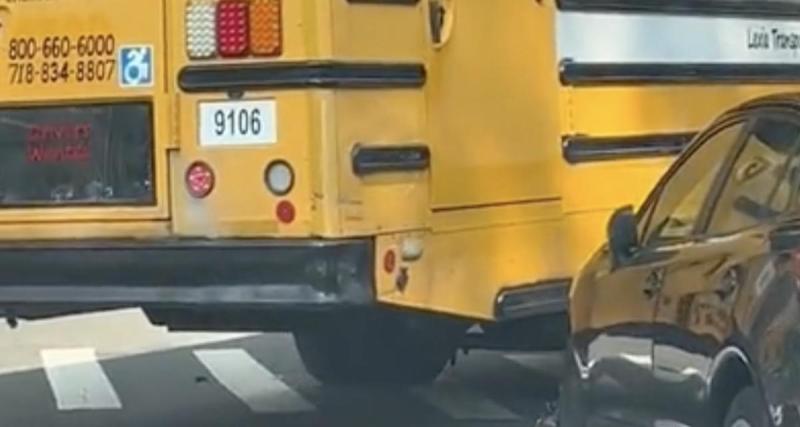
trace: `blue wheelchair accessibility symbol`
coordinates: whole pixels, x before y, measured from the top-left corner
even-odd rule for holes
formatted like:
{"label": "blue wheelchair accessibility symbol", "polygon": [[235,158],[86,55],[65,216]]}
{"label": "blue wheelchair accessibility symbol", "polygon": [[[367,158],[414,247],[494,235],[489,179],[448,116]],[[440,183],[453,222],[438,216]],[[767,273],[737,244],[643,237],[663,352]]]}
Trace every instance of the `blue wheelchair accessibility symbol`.
{"label": "blue wheelchair accessibility symbol", "polygon": [[154,75],[153,68],[153,50],[152,46],[121,46],[119,56],[119,69],[118,71],[120,86],[129,88],[148,87],[153,85],[153,79]]}

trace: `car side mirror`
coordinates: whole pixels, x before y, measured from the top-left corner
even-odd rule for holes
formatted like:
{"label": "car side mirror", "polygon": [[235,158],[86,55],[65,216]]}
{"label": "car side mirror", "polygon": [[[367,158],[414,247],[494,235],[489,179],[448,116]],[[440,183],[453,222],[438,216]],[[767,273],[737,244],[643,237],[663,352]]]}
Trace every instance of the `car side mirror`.
{"label": "car side mirror", "polygon": [[613,268],[623,265],[631,259],[639,244],[639,239],[635,213],[633,207],[629,205],[615,210],[610,219],[607,226],[607,236],[609,249]]}

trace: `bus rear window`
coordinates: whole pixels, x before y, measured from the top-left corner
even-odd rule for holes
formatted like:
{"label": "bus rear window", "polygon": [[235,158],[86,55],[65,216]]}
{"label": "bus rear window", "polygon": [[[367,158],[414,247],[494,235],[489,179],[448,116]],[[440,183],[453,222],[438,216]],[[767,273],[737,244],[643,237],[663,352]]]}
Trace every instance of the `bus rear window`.
{"label": "bus rear window", "polygon": [[12,108],[0,110],[0,206],[129,205],[154,204],[152,146],[153,142],[151,112],[148,103],[63,107]]}

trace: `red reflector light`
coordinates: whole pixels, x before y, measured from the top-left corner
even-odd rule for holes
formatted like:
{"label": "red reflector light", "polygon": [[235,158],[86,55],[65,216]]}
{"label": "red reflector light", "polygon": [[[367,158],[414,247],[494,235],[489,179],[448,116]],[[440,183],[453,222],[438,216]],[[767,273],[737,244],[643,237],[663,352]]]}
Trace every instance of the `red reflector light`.
{"label": "red reflector light", "polygon": [[288,224],[292,223],[295,219],[296,215],[296,210],[294,206],[291,202],[287,201],[282,201],[277,204],[276,210],[276,215],[279,220],[283,223]]}
{"label": "red reflector light", "polygon": [[239,57],[246,56],[249,51],[249,2],[246,0],[221,0],[217,5],[216,25],[218,53],[223,57]]}
{"label": "red reflector light", "polygon": [[383,263],[384,271],[389,274],[394,273],[396,266],[396,253],[392,250],[388,250],[384,255]]}
{"label": "red reflector light", "polygon": [[210,166],[203,162],[195,162],[186,170],[185,181],[187,189],[190,195],[195,198],[205,198],[213,191],[215,184],[215,178],[214,173]]}

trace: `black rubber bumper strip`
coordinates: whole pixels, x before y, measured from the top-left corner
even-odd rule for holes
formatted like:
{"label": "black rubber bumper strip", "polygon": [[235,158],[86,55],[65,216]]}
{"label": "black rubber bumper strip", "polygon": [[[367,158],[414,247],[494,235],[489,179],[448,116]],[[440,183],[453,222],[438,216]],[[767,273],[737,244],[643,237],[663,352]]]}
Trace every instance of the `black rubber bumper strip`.
{"label": "black rubber bumper strip", "polygon": [[750,83],[769,84],[792,83],[800,82],[800,65],[790,64],[701,64],[667,63],[663,64],[645,63],[582,63],[566,61],[561,64],[560,77],[563,85],[625,85],[648,84],[735,84]]}
{"label": "black rubber bumper strip", "polygon": [[796,1],[780,0],[771,1],[755,0],[687,0],[675,1],[653,0],[558,0],[558,7],[563,10],[568,10],[588,12],[645,13],[715,16],[773,17],[783,19],[800,16],[800,9]]}
{"label": "black rubber bumper strip", "polygon": [[424,86],[426,79],[425,65],[417,64],[319,62],[279,62],[281,63],[197,66],[190,66],[181,70],[178,77],[181,89],[187,92],[236,91],[317,88],[344,89],[418,88]]}
{"label": "black rubber bumper strip", "polygon": [[428,169],[430,165],[430,151],[427,146],[417,145],[412,146],[378,147],[360,146],[356,146],[353,151],[353,171],[356,175],[361,176],[377,173],[390,172],[408,172],[423,171]]}
{"label": "black rubber bumper strip", "polygon": [[566,278],[546,281],[501,290],[496,299],[495,306],[495,316],[497,320],[508,320],[534,316],[566,313],[568,308],[569,289],[572,279]]}
{"label": "black rubber bumper strip", "polygon": [[567,162],[573,164],[589,162],[636,159],[641,158],[664,157],[678,155],[694,137],[696,133],[678,133],[676,134],[661,134],[615,137],[593,137],[581,136],[565,137],[562,148],[563,156]]}

